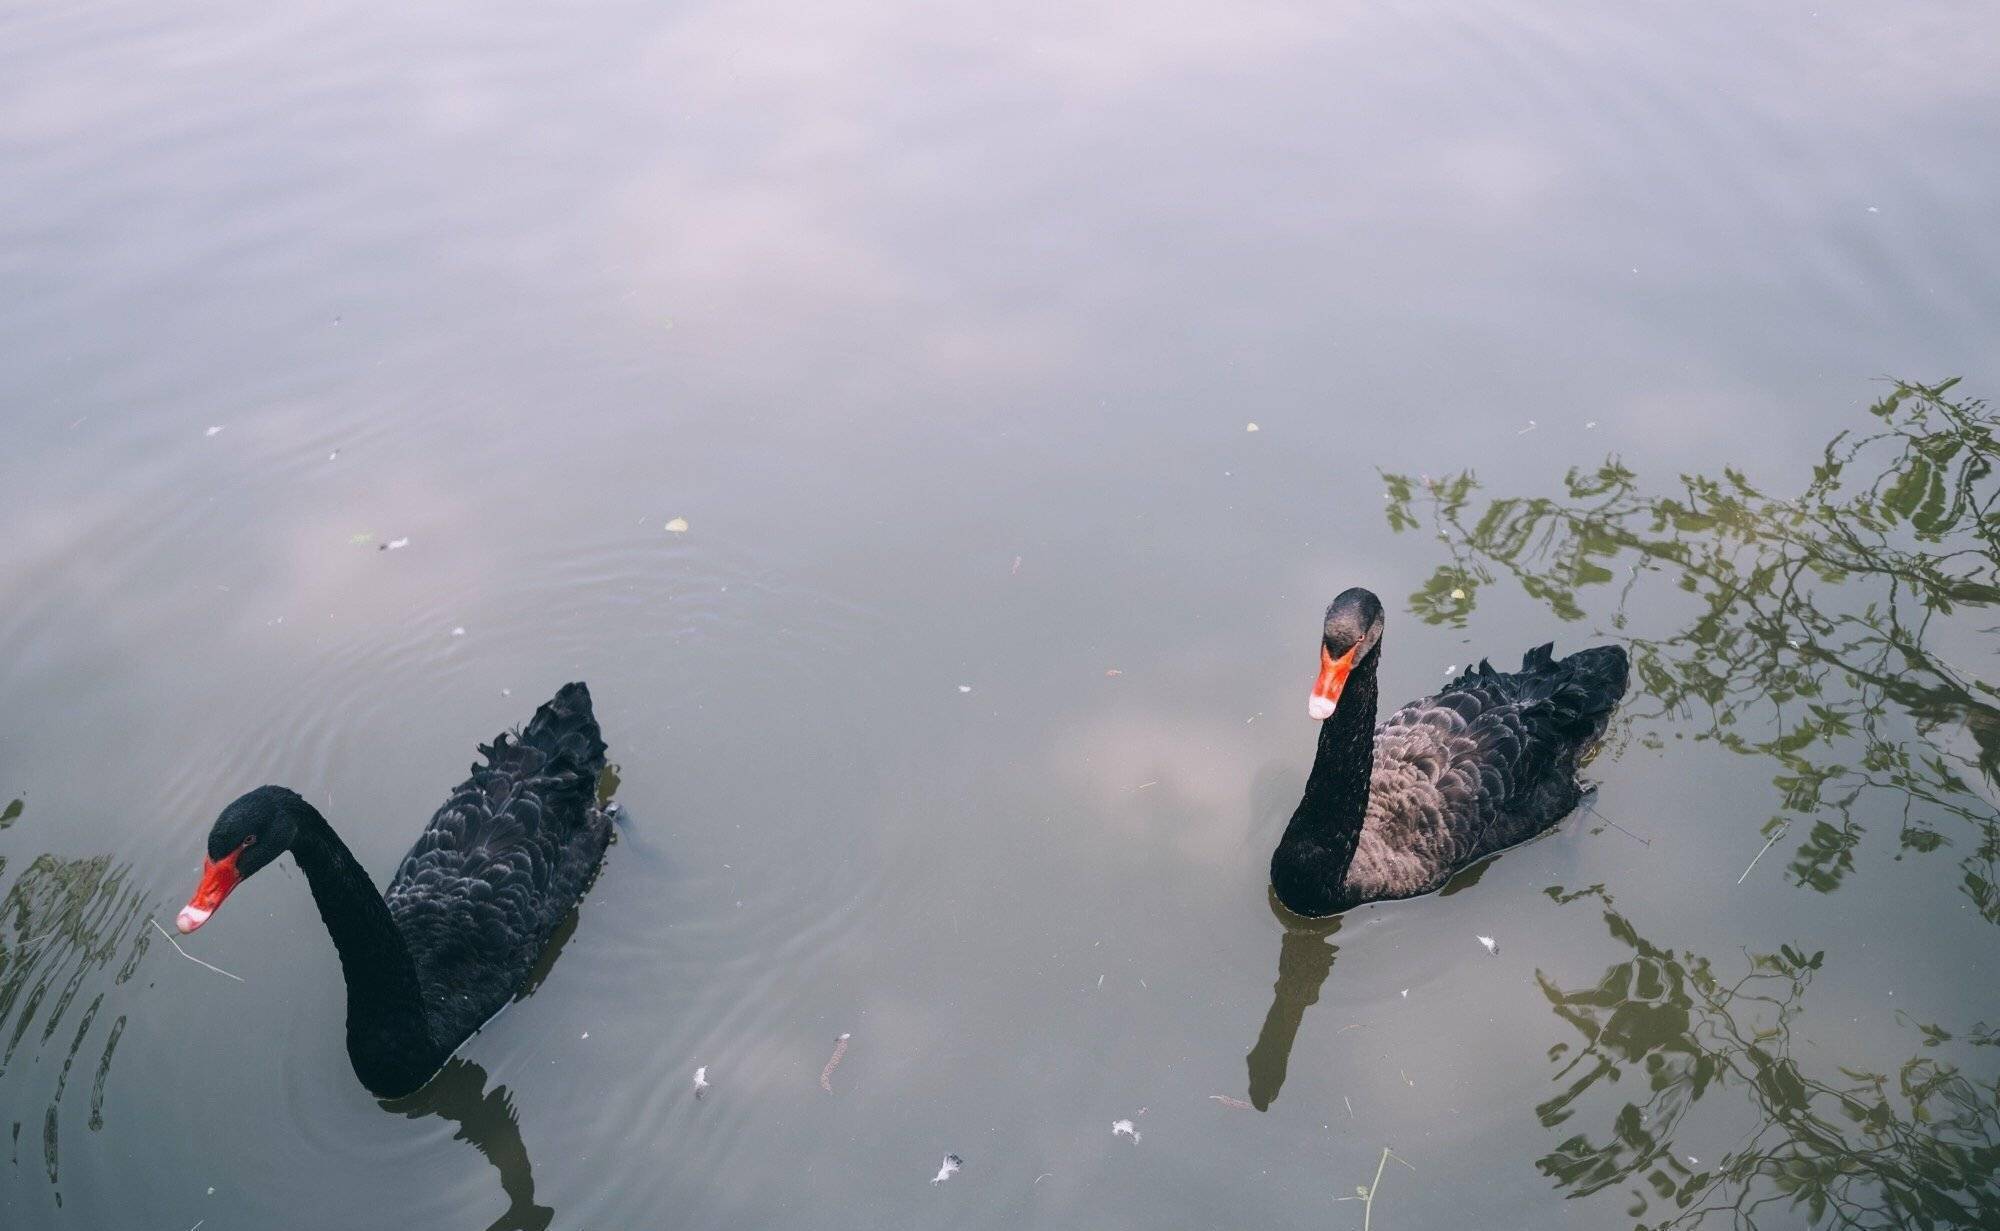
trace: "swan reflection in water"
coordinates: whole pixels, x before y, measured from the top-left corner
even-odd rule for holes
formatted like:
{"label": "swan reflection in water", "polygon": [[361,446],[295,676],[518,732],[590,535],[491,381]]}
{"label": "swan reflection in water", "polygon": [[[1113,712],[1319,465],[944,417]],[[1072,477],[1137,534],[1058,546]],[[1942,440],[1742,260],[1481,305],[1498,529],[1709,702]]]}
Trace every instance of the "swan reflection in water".
{"label": "swan reflection in water", "polygon": [[[1339,933],[1344,916],[1313,919],[1293,914],[1278,901],[1274,890],[1267,890],[1267,902],[1273,915],[1285,929],[1280,947],[1278,976],[1273,988],[1273,1000],[1255,1044],[1247,1056],[1249,1101],[1259,1111],[1266,1111],[1276,1100],[1287,1076],[1290,1056],[1307,1008],[1317,1003],[1340,949],[1332,940]],[[1437,893],[1445,898],[1475,886],[1497,859],[1495,855],[1461,870]]]}
{"label": "swan reflection in water", "polygon": [[555,1210],[535,1203],[533,1170],[510,1092],[503,1084],[487,1090],[488,1074],[478,1063],[455,1057],[417,1093],[381,1103],[384,1108],[414,1120],[434,1115],[456,1125],[454,1139],[468,1142],[498,1170],[501,1187],[509,1202],[507,1209],[489,1225],[487,1231],[543,1231],[553,1223]]}
{"label": "swan reflection in water", "polygon": [[1266,892],[1271,912],[1285,928],[1280,949],[1278,976],[1273,991],[1273,1000],[1257,1039],[1247,1056],[1249,1101],[1259,1112],[1268,1110],[1278,1095],[1287,1077],[1289,1058],[1307,1008],[1316,1003],[1339,950],[1332,940],[1341,927],[1342,917],[1311,919],[1293,914],[1278,901],[1274,890]]}

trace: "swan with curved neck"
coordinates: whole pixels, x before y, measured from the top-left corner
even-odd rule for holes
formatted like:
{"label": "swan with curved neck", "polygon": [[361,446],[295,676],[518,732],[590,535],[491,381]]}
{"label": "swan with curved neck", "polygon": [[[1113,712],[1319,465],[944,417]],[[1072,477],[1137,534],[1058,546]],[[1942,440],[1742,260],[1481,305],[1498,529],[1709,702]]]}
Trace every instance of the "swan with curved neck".
{"label": "swan with curved neck", "polygon": [[516,739],[505,734],[479,749],[486,759],[437,812],[382,893],[318,810],[283,786],[259,786],[225,807],[210,830],[201,882],[176,922],[183,934],[200,928],[241,883],[288,851],[302,870],[338,955],[347,989],[347,1046],[358,1079],[378,1097],[395,1098],[415,1091],[523,985],[553,931],[584,894],[610,840],[612,809],[599,806],[596,792],[606,753],[584,684],[563,687]]}
{"label": "swan with curved neck", "polygon": [[1483,661],[1436,694],[1404,706],[1377,727],[1378,677],[1385,613],[1375,594],[1357,587],[1341,593],[1327,609],[1322,630],[1319,673],[1308,703],[1309,715],[1323,724],[1313,767],[1299,804],[1272,858],[1271,883],[1280,901],[1295,914],[1320,917],[1371,901],[1416,896],[1440,888],[1455,871],[1549,828],[1575,808],[1583,795],[1576,770],[1597,744],[1629,680],[1626,654],[1620,647],[1595,647],[1556,661],[1547,645],[1527,652],[1520,673],[1499,673]]}

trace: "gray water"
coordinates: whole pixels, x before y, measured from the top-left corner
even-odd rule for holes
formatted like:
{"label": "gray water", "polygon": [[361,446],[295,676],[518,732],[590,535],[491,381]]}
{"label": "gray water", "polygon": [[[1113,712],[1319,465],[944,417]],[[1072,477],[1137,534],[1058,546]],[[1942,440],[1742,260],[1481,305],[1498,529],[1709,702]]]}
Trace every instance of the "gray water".
{"label": "gray water", "polygon": [[[2000,728],[1991,394],[2000,391],[2000,19],[1984,4],[856,5],[10,5],[0,15],[0,1222],[9,1228],[1292,1227],[1954,1226],[1996,1217]],[[284,782],[314,799],[381,880],[486,740],[574,677],[589,680],[620,777],[626,827],[545,977],[411,1101],[373,1101],[347,1066],[338,964],[295,870],[259,876],[186,944],[189,962],[153,928],[187,900],[215,811],[252,784]],[[1432,896],[1310,926],[1269,904],[1266,861],[1309,768],[1318,612],[1354,583],[1385,596],[1385,698],[1417,697],[1477,657],[1619,639],[1641,665],[1634,696],[1594,765],[1594,808]]]}

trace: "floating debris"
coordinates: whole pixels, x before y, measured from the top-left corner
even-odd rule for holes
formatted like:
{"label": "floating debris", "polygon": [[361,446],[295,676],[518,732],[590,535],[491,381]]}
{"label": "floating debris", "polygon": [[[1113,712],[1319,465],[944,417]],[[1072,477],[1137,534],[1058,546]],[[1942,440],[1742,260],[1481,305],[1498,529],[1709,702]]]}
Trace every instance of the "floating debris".
{"label": "floating debris", "polygon": [[581,1032],[580,1039],[583,1040],[588,1040],[590,1036],[588,1031]]}
{"label": "floating debris", "polygon": [[1409,989],[1406,988],[1401,990],[1400,995],[1403,998],[1407,998],[1409,994]]}
{"label": "floating debris", "polygon": [[710,1085],[706,1077],[706,1065],[697,1068],[693,1078],[693,1091],[696,1099],[700,1100]]}
{"label": "floating debris", "polygon": [[466,635],[466,629],[462,626],[455,626],[450,632],[450,636],[455,637],[462,637]]}
{"label": "floating debris", "polygon": [[1020,572],[1023,560],[1021,556],[1017,555],[1013,559],[1010,575],[1017,576]]}
{"label": "floating debris", "polygon": [[1254,422],[1250,422],[1246,424],[1245,432],[1254,433],[1261,430],[1258,424]]}
{"label": "floating debris", "polygon": [[1538,425],[1534,419],[1529,419],[1525,427],[1516,432],[1517,435],[1521,435],[1526,434],[1536,429]]}
{"label": "floating debris", "polygon": [[1450,597],[1455,600],[1463,600],[1466,596],[1466,592],[1461,588],[1454,588],[1450,593]]}
{"label": "floating debris", "polygon": [[180,955],[196,964],[240,983],[245,982],[243,978],[195,957],[180,946],[169,933],[154,920],[147,920],[168,942]]}
{"label": "floating debris", "polygon": [[400,538],[394,539],[381,546],[380,550],[399,550],[408,546],[410,542],[410,538],[406,536]]}
{"label": "floating debris", "polygon": [[1122,669],[1113,668],[1107,668],[1104,672],[1105,677],[1110,678],[1115,678],[1123,675]]}
{"label": "floating debris", "polygon": [[1498,952],[1498,946],[1495,938],[1488,936],[1480,935],[1475,937],[1481,945],[1491,954],[1497,956]]}
{"label": "floating debris", "polygon": [[823,1090],[829,1094],[833,1092],[830,1082],[831,1076],[847,1051],[851,1033],[842,1033],[837,1037],[835,1047],[820,1076],[820,1084]]}
{"label": "floating debris", "polygon": [[941,1167],[938,1173],[930,1182],[935,1185],[943,1183],[962,1168],[964,1162],[958,1155],[949,1153],[944,1156]]}
{"label": "floating debris", "polygon": [[663,528],[666,532],[681,534],[688,532],[690,523],[683,517],[675,517],[664,524]]}
{"label": "floating debris", "polygon": [[968,684],[961,684],[957,686],[958,690],[961,694],[969,694],[972,690],[972,686]]}
{"label": "floating debris", "polygon": [[1597,421],[1593,420],[1591,421],[1587,421],[1584,426],[1585,430],[1593,430],[1598,426]]}
{"label": "floating debris", "polygon": [[339,456],[339,449],[330,451],[327,461],[335,461]]}
{"label": "floating debris", "polygon": [[213,438],[225,430],[226,425],[222,425],[218,424],[209,426],[204,433],[206,438]]}
{"label": "floating debris", "polygon": [[1223,1106],[1235,1110],[1254,1110],[1254,1105],[1246,1100],[1225,1095],[1210,1095],[1209,1100],[1217,1102]]}
{"label": "floating debris", "polygon": [[1114,1136],[1123,1135],[1129,1135],[1133,1140],[1135,1144],[1141,1139],[1141,1135],[1136,1129],[1133,1121],[1129,1119],[1121,1119],[1113,1123],[1112,1130]]}

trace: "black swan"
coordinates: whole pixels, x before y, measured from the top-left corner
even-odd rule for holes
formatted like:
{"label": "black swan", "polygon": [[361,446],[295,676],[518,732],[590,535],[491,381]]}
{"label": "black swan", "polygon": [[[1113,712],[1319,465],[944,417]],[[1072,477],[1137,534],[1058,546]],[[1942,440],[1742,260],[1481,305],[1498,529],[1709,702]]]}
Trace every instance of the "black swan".
{"label": "black swan", "polygon": [[1593,751],[1628,683],[1628,658],[1620,646],[1595,647],[1557,661],[1549,644],[1528,651],[1518,674],[1501,674],[1482,661],[1433,696],[1411,703],[1375,726],[1384,609],[1374,593],[1357,587],[1341,593],[1326,610],[1319,673],[1308,712],[1324,724],[1304,795],[1272,857],[1270,882],[1283,906],[1301,916],[1322,917],[1371,901],[1411,897],[1437,890],[1459,869],[1547,829],[1572,811],[1582,799],[1577,766]]}
{"label": "black swan", "polygon": [[340,958],[347,987],[347,1044],[353,1067],[362,1084],[380,1098],[397,1098],[422,1088],[464,1040],[503,1007],[527,979],[551,935],[587,890],[610,842],[613,807],[600,806],[597,791],[606,751],[585,684],[571,682],[540,708],[517,738],[503,734],[478,750],[486,759],[437,811],[382,894],[315,807],[278,785],[256,788],[225,807],[210,832],[200,886],[176,921],[183,934],[202,926],[236,886],[289,849],[302,869]]}

